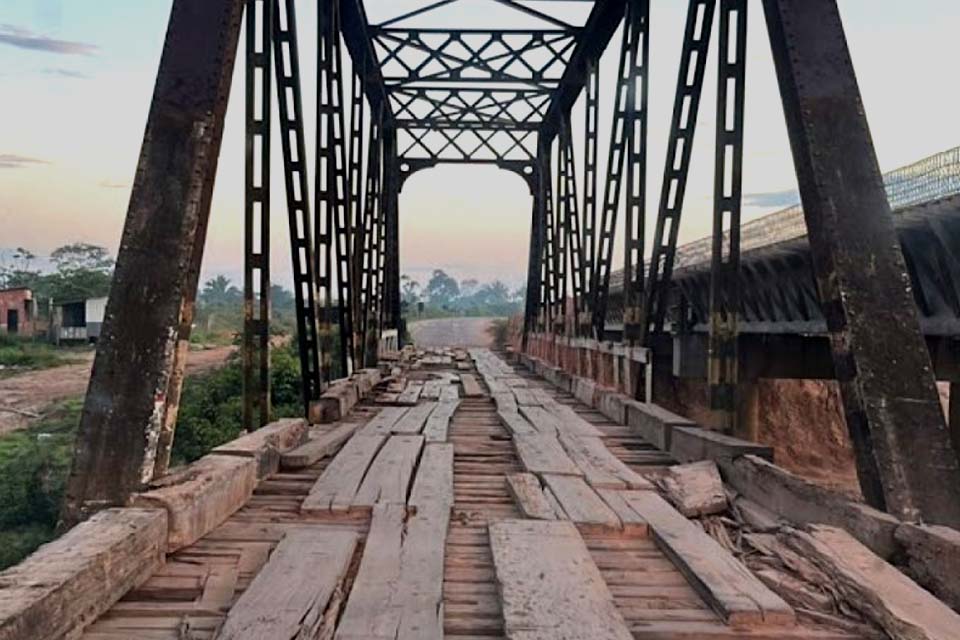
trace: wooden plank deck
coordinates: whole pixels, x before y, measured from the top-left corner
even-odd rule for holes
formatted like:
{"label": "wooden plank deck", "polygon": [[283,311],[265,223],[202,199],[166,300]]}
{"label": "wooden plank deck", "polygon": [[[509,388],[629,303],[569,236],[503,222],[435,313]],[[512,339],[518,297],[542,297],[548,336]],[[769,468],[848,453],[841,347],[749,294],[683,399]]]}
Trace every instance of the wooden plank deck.
{"label": "wooden plank deck", "polygon": [[[285,554],[276,546],[287,536],[306,529],[320,536],[347,532],[359,540],[342,580],[329,598],[315,637],[447,640],[526,640],[530,638],[631,637],[637,640],[732,640],[736,638],[806,640],[848,639],[845,633],[777,625],[750,630],[729,626],[691,585],[696,583],[658,545],[643,518],[630,505],[632,499],[652,491],[591,487],[554,435],[554,442],[571,467],[559,482],[584,487],[601,503],[581,504],[566,485],[559,492],[571,510],[603,509],[604,527],[528,517],[546,513],[543,500],[521,512],[507,478],[526,471],[512,433],[497,414],[497,403],[487,394],[462,398],[450,413],[447,428],[436,430],[447,442],[433,442],[425,435],[388,435],[408,409],[387,406],[381,414],[373,399],[362,401],[346,420],[362,425],[341,449],[303,468],[279,472],[262,480],[247,504],[205,537],[170,556],[166,564],[86,629],[83,639],[212,640],[227,618],[244,616],[244,595],[258,575],[270,576]],[[580,585],[586,579],[602,596],[604,616],[619,620],[611,634],[537,636],[521,626],[505,626],[515,610],[504,611],[489,526],[511,521],[557,525],[579,536],[568,541],[586,570],[570,569],[570,578]],[[590,443],[591,457],[603,456],[600,443],[633,474],[659,473],[672,462],[668,456],[567,394],[485,352],[469,370],[490,391],[488,380],[546,404],[599,441]],[[385,487],[389,478],[398,478],[410,498],[370,499],[373,509],[339,510],[330,507],[351,505],[363,485]],[[387,456],[377,469],[390,440],[417,439],[417,455]],[[540,611],[564,611],[561,598],[547,595],[530,604]],[[429,375],[460,370],[437,356]],[[525,492],[543,479],[528,475],[513,491]],[[507,544],[506,553],[523,553]]]}

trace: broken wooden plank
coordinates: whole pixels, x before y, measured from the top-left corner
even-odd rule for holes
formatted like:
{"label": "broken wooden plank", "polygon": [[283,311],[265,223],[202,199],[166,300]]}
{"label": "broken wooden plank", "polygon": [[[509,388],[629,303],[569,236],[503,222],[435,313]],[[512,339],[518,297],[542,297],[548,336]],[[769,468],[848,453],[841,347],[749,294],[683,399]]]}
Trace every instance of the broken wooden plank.
{"label": "broken wooden plank", "polygon": [[454,500],[453,477],[453,464],[454,448],[452,444],[444,443],[431,443],[425,445],[418,469],[409,501],[409,505],[418,509],[433,507],[440,508],[448,508],[453,505]]}
{"label": "broken wooden plank", "polygon": [[351,503],[352,507],[370,507],[381,502],[406,505],[410,483],[424,440],[423,436],[397,435],[388,439],[369,468],[360,487]]}
{"label": "broken wooden plank", "polygon": [[529,472],[539,475],[546,473],[561,475],[583,476],[583,473],[565,452],[557,439],[553,436],[538,434],[514,434],[513,441],[517,452],[525,469]]}
{"label": "broken wooden plank", "polygon": [[610,529],[620,529],[621,522],[614,512],[601,498],[581,477],[543,474],[544,483],[560,504],[568,519],[578,524]]}
{"label": "broken wooden plank", "polygon": [[477,378],[471,374],[461,374],[461,384],[462,384],[465,397],[481,397],[486,395]]}
{"label": "broken wooden plank", "polygon": [[540,401],[534,393],[529,389],[525,387],[510,387],[516,399],[517,404],[523,406],[540,406]]}
{"label": "broken wooden plank", "polygon": [[857,609],[897,640],[944,640],[957,638],[960,631],[960,616],[893,566],[880,558],[844,530],[824,525],[810,525],[806,531],[789,530],[783,537],[787,545],[808,559],[833,579],[848,603]]}
{"label": "broken wooden plank", "polygon": [[773,451],[772,447],[743,440],[717,432],[697,427],[673,427],[671,435],[671,445],[670,452],[673,457],[682,462],[690,462],[709,459],[719,462],[732,460],[743,455],[754,455],[773,461]]}
{"label": "broken wooden plank", "polygon": [[422,381],[413,381],[408,381],[404,389],[400,394],[396,402],[401,405],[409,405],[411,406],[416,404],[422,392],[424,384]]}
{"label": "broken wooden plank", "polygon": [[596,437],[561,435],[560,442],[571,458],[584,473],[585,480],[594,488],[610,488],[614,489],[625,488],[650,490],[654,488],[651,483],[620,460],[607,448],[602,439]]}
{"label": "broken wooden plank", "polygon": [[626,501],[648,524],[659,546],[672,560],[711,607],[729,623],[739,625],[791,625],[795,623],[795,612],[781,598],[771,591],[732,555],[702,529],[688,520],[655,492],[641,491],[624,496]]}
{"label": "broken wooden plank", "polygon": [[108,610],[124,595],[144,582],[162,565],[167,544],[167,515],[163,509],[122,508],[101,511],[52,542],[43,546],[20,563],[0,573],[0,640],[17,640],[74,637],[81,628]]}
{"label": "broken wooden plank", "polygon": [[421,432],[428,418],[437,406],[437,402],[433,401],[428,401],[410,408],[391,428],[391,433],[415,435]]}
{"label": "broken wooden plank", "polygon": [[527,435],[538,434],[537,430],[525,419],[519,413],[500,410],[498,414],[502,424],[507,427],[511,434],[516,435]]}
{"label": "broken wooden plank", "polygon": [[560,420],[558,417],[541,406],[534,406],[519,404],[519,412],[533,427],[539,434],[556,436],[560,429]]}
{"label": "broken wooden plank", "polygon": [[548,639],[579,640],[632,640],[632,636],[608,588],[575,526],[569,522],[534,520],[505,520],[489,524],[490,540],[497,580],[502,599],[504,625],[507,638],[511,640],[544,640]]}
{"label": "broken wooden plank", "polygon": [[150,508],[161,508],[167,511],[168,552],[172,552],[196,541],[219,525],[244,505],[252,495],[257,483],[257,464],[254,459],[234,456],[210,454],[176,471],[151,482],[146,492],[132,495],[131,506]]}
{"label": "broken wooden plank", "polygon": [[284,469],[298,469],[310,466],[327,456],[332,454],[358,430],[360,423],[348,422],[337,425],[333,428],[319,433],[305,443],[296,448],[281,454],[280,459],[280,466]]}
{"label": "broken wooden plank", "polygon": [[424,399],[434,400],[439,399],[441,390],[442,387],[448,384],[445,380],[435,379],[433,380],[425,381],[420,397]]}
{"label": "broken wooden plank", "polygon": [[365,435],[361,432],[354,436],[334,458],[311,489],[301,506],[301,512],[306,513],[349,509],[368,468],[387,437],[383,435]]}
{"label": "broken wooden plank", "polygon": [[[421,640],[444,640],[443,623],[443,588],[446,541],[450,517],[450,509],[442,504],[427,502],[418,507],[417,513],[409,518],[401,551],[400,576],[391,598],[391,608],[400,612],[395,636],[388,636],[387,640]],[[435,447],[451,447],[450,463],[452,467],[452,445],[431,445]]]}
{"label": "broken wooden plank", "polygon": [[431,414],[424,427],[423,432],[426,442],[447,442],[448,436],[449,424],[461,401],[457,400],[452,402],[446,401],[441,401]]}
{"label": "broken wooden plank", "polygon": [[313,527],[288,531],[266,563],[231,609],[220,631],[216,636],[217,640],[290,640],[301,637],[316,637],[312,632],[320,632],[328,604],[345,576],[357,544],[357,536],[355,532]]}
{"label": "broken wooden plank", "polygon": [[507,475],[508,488],[517,505],[525,517],[534,519],[551,520],[557,519],[556,513],[544,494],[542,487],[537,477],[529,473],[513,473]]}
{"label": "broken wooden plank", "polygon": [[718,468],[715,462],[708,460],[688,464],[671,466],[664,476],[659,479],[668,500],[686,517],[697,517],[722,512],[727,509],[727,500]]}

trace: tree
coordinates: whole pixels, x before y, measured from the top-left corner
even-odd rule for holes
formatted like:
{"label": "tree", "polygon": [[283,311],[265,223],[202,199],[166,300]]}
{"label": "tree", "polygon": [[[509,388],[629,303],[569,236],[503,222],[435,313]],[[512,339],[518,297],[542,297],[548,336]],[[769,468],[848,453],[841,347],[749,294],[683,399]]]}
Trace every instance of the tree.
{"label": "tree", "polygon": [[243,295],[238,288],[232,285],[230,279],[223,275],[219,275],[204,283],[200,298],[202,305],[211,306],[229,305],[239,303]]}
{"label": "tree", "polygon": [[91,272],[109,273],[113,267],[113,261],[105,248],[90,244],[77,242],[60,247],[53,251],[50,258],[57,265],[57,269],[60,273]]}
{"label": "tree", "polygon": [[421,287],[420,283],[412,278],[411,276],[405,274],[401,276],[402,302],[410,304],[414,304],[419,301],[419,291]]}
{"label": "tree", "polygon": [[425,289],[425,293],[432,304],[443,306],[447,305],[460,295],[460,290],[456,280],[451,277],[442,270],[438,269],[433,271],[432,276]]}
{"label": "tree", "polygon": [[478,289],[480,285],[479,281],[475,279],[467,279],[460,282],[460,290],[461,296],[466,297],[472,296]]}

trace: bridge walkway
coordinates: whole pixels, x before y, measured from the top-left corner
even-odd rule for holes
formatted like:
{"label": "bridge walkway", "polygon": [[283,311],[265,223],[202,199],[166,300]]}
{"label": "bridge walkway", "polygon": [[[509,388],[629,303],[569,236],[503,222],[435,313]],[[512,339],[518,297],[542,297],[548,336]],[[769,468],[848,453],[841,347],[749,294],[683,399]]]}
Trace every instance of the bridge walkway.
{"label": "bridge walkway", "polygon": [[[446,436],[453,449],[452,496],[445,542],[416,529],[431,510],[423,501],[406,505],[406,520],[395,547],[382,543],[391,505],[328,511],[306,508],[336,456],[329,456],[306,468],[276,473],[262,480],[247,504],[199,541],[169,556],[164,566],[85,630],[84,640],[139,638],[146,640],[201,640],[230,637],[283,638],[287,635],[225,634],[232,618],[250,614],[239,609],[252,605],[243,593],[263,589],[263,581],[282,540],[296,532],[349,532],[359,539],[334,592],[324,595],[322,618],[308,633],[306,624],[289,638],[390,638],[449,638],[453,640],[622,638],[651,639],[803,638],[818,639],[855,637],[842,632],[791,624],[730,625],[703,596],[696,576],[688,576],[645,526],[631,529],[580,522],[572,531],[572,550],[587,550],[578,561],[583,573],[566,576],[575,589],[553,602],[550,589],[530,595],[517,609],[516,580],[496,557],[491,531],[500,525],[506,529],[531,523],[513,497],[506,477],[525,471],[511,432],[501,421],[488,387],[481,382],[481,395],[460,398]],[[504,374],[528,390],[572,409],[599,433],[608,450],[641,476],[656,477],[672,463],[669,457],[600,413],[524,371],[504,366]],[[474,364],[434,357],[431,364],[404,370],[405,384],[468,373],[482,380]],[[359,426],[352,443],[377,421],[382,401],[396,401],[389,388],[356,406],[343,422]],[[390,564],[406,567],[407,547],[418,543],[428,553],[405,574],[391,574]],[[540,522],[551,530],[544,543],[570,535],[565,522]],[[356,611],[375,592],[373,612],[358,621]],[[556,628],[544,630],[544,615],[562,619]],[[415,475],[426,474],[426,454],[421,452]],[[442,597],[442,607],[429,598],[435,580],[435,597]],[[377,543],[367,544],[372,527],[377,529]],[[423,568],[442,565],[442,577]],[[510,537],[498,551],[510,553]],[[611,601],[604,620],[599,612]],[[370,464],[363,481],[374,474]],[[418,494],[415,477],[408,482]],[[417,407],[431,401],[420,397]]]}

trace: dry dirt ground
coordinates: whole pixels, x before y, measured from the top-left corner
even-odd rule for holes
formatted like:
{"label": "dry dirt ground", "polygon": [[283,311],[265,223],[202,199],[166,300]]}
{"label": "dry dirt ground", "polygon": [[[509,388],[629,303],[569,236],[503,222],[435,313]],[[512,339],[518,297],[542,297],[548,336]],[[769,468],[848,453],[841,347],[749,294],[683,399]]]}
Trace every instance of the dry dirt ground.
{"label": "dry dirt ground", "polygon": [[[93,352],[85,355],[82,363],[71,364],[43,370],[28,372],[0,380],[0,436],[13,431],[29,426],[35,415],[41,415],[50,405],[69,398],[82,395],[86,389],[93,360]],[[204,372],[222,365],[236,347],[224,346],[203,350],[196,350],[189,353],[187,364],[188,373]]]}
{"label": "dry dirt ground", "polygon": [[415,321],[408,323],[408,328],[411,338],[418,347],[440,347],[451,346],[490,347],[493,343],[493,338],[488,330],[495,318],[444,318]]}

